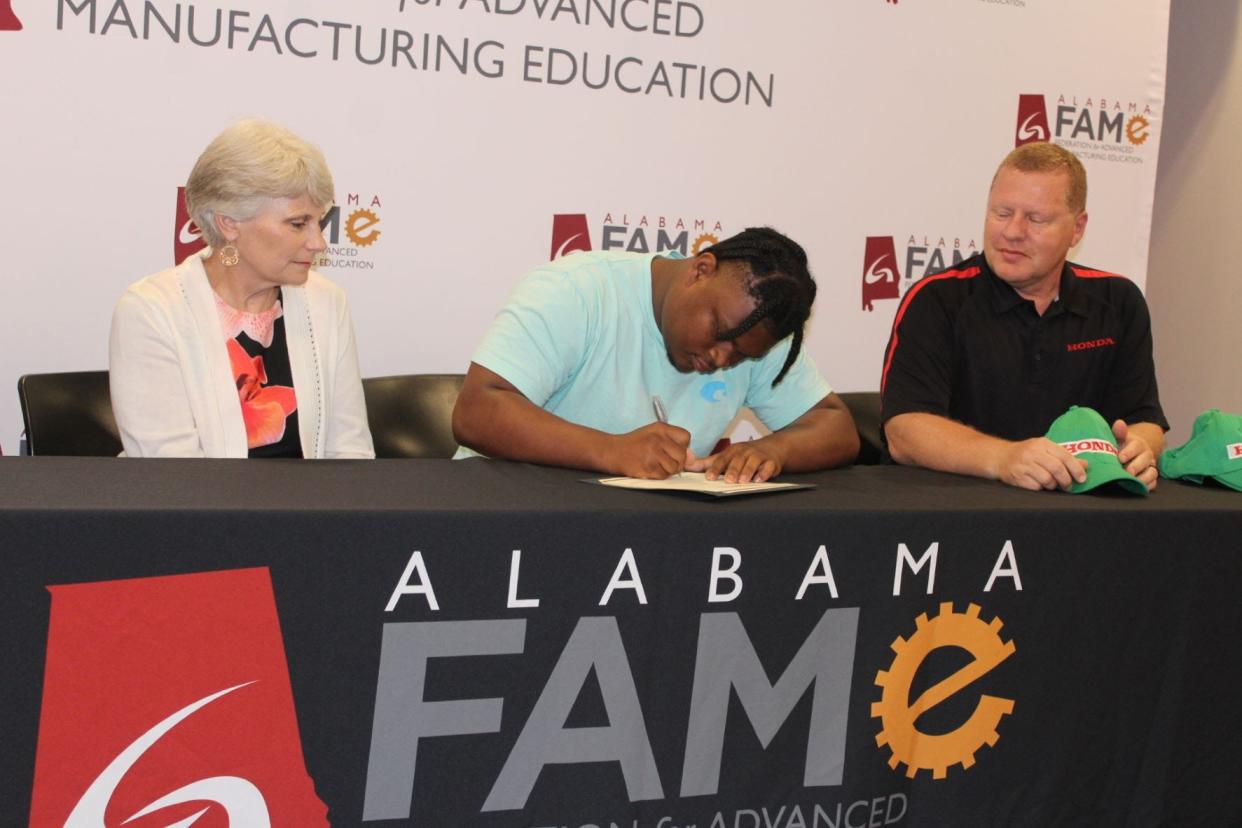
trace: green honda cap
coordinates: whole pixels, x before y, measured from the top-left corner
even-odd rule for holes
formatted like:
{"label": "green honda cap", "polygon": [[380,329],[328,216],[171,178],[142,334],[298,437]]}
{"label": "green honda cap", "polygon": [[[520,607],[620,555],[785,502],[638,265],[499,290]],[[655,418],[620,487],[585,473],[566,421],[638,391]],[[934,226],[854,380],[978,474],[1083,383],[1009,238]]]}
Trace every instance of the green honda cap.
{"label": "green honda cap", "polygon": [[1083,483],[1074,482],[1069,489],[1070,493],[1086,492],[1106,483],[1116,482],[1128,491],[1138,494],[1148,495],[1148,488],[1143,482],[1125,470],[1118,458],[1118,445],[1110,427],[1100,414],[1088,407],[1072,406],[1053,422],[1046,435],[1048,439],[1060,445],[1076,457],[1087,462],[1086,479]]}
{"label": "green honda cap", "polygon": [[1242,415],[1226,413],[1216,409],[1210,409],[1196,417],[1191,438],[1181,447],[1167,450],[1160,459],[1160,472],[1164,476],[1199,484],[1207,477],[1235,490],[1242,491]]}

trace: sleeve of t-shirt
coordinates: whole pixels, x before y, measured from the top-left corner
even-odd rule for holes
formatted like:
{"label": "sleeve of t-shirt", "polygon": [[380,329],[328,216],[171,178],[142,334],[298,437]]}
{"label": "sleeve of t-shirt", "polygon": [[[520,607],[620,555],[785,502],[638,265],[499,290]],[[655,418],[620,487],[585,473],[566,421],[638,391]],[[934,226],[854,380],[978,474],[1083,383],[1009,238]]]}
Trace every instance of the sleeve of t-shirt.
{"label": "sleeve of t-shirt", "polygon": [[788,337],[775,346],[753,367],[745,403],[766,426],[774,431],[781,429],[795,421],[833,391],[831,386],[819,372],[813,360],[804,349],[800,351],[789,371],[778,385],[772,388],[772,382],[783,366],[792,344],[792,338]]}
{"label": "sleeve of t-shirt", "polygon": [[521,281],[496,317],[474,355],[472,361],[502,376],[532,402],[541,406],[577,371],[584,356],[589,325],[589,304],[565,275],[555,270],[535,270]]}
{"label": "sleeve of t-shirt", "polygon": [[1160,403],[1154,365],[1150,315],[1145,301],[1137,286],[1127,280],[1123,282],[1127,294],[1124,309],[1124,335],[1115,368],[1110,379],[1109,393],[1106,398],[1119,417],[1128,423],[1147,422],[1159,425],[1167,431],[1169,427]]}
{"label": "sleeve of t-shirt", "polygon": [[881,380],[881,420],[883,424],[898,414],[919,412],[948,417],[952,387],[953,323],[943,305],[932,292],[918,289],[914,295],[908,294],[898,310],[885,354]]}

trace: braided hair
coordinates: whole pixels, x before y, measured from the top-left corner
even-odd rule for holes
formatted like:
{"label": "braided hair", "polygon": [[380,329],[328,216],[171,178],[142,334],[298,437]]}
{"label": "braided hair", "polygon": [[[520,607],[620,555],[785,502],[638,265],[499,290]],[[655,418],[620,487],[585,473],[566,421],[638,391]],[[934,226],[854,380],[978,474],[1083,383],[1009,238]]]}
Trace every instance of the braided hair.
{"label": "braided hair", "polygon": [[757,302],[756,308],[738,326],[721,334],[720,340],[734,341],[762,321],[776,342],[792,334],[792,344],[782,368],[772,383],[773,388],[780,383],[794,363],[801,349],[805,325],[818,289],[808,269],[806,253],[800,245],[771,227],[749,228],[708,248],[718,262],[737,261],[745,263],[750,271],[743,276],[748,291]]}

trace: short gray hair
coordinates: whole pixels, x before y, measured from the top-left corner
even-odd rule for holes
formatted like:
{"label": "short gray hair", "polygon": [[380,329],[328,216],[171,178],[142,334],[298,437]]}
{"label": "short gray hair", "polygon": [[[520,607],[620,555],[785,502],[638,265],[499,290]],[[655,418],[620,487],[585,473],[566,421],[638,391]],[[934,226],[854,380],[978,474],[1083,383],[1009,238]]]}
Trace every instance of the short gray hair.
{"label": "short gray hair", "polygon": [[1023,172],[1053,172],[1064,171],[1069,179],[1066,194],[1067,208],[1075,215],[1085,210],[1087,197],[1087,176],[1084,166],[1073,152],[1061,146],[1047,142],[1031,142],[1020,146],[1011,151],[1001,163],[993,179],[993,184],[1001,169],[1008,167]]}
{"label": "short gray hair", "polygon": [[334,200],[334,187],[330,171],[320,150],[280,125],[257,119],[248,119],[234,123],[218,135],[198,158],[186,184],[185,197],[188,212],[210,246],[217,248],[224,243],[213,220],[219,214],[243,221],[253,219],[269,200],[277,198],[298,198],[305,195],[325,210]]}

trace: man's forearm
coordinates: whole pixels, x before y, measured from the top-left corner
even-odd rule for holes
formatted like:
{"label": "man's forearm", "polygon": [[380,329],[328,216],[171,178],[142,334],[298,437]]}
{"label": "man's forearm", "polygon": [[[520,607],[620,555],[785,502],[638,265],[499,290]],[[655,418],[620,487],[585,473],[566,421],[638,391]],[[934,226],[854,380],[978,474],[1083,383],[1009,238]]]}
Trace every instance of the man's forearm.
{"label": "man's forearm", "polygon": [[989,436],[961,423],[933,414],[917,412],[898,415],[890,419],[884,427],[890,454],[897,463],[992,479],[999,477],[1002,458],[1012,444],[1000,438]]}
{"label": "man's forearm", "polygon": [[783,472],[806,472],[848,465],[856,459],[859,449],[859,439],[855,423],[849,411],[843,407],[813,408],[793,423],[762,439],[775,444],[782,459]]}
{"label": "man's forearm", "polygon": [[609,435],[587,427],[571,423],[533,404],[518,392],[496,389],[474,391],[467,400],[460,400],[453,419],[454,434],[459,443],[490,457],[607,472],[614,470],[606,467],[605,448]]}
{"label": "man's forearm", "polygon": [[454,434],[461,444],[492,457],[652,479],[663,479],[682,470],[689,459],[690,432],[663,422],[653,422],[625,434],[614,435],[568,421],[535,405],[508,382],[478,366],[472,366],[455,406],[453,418]]}

